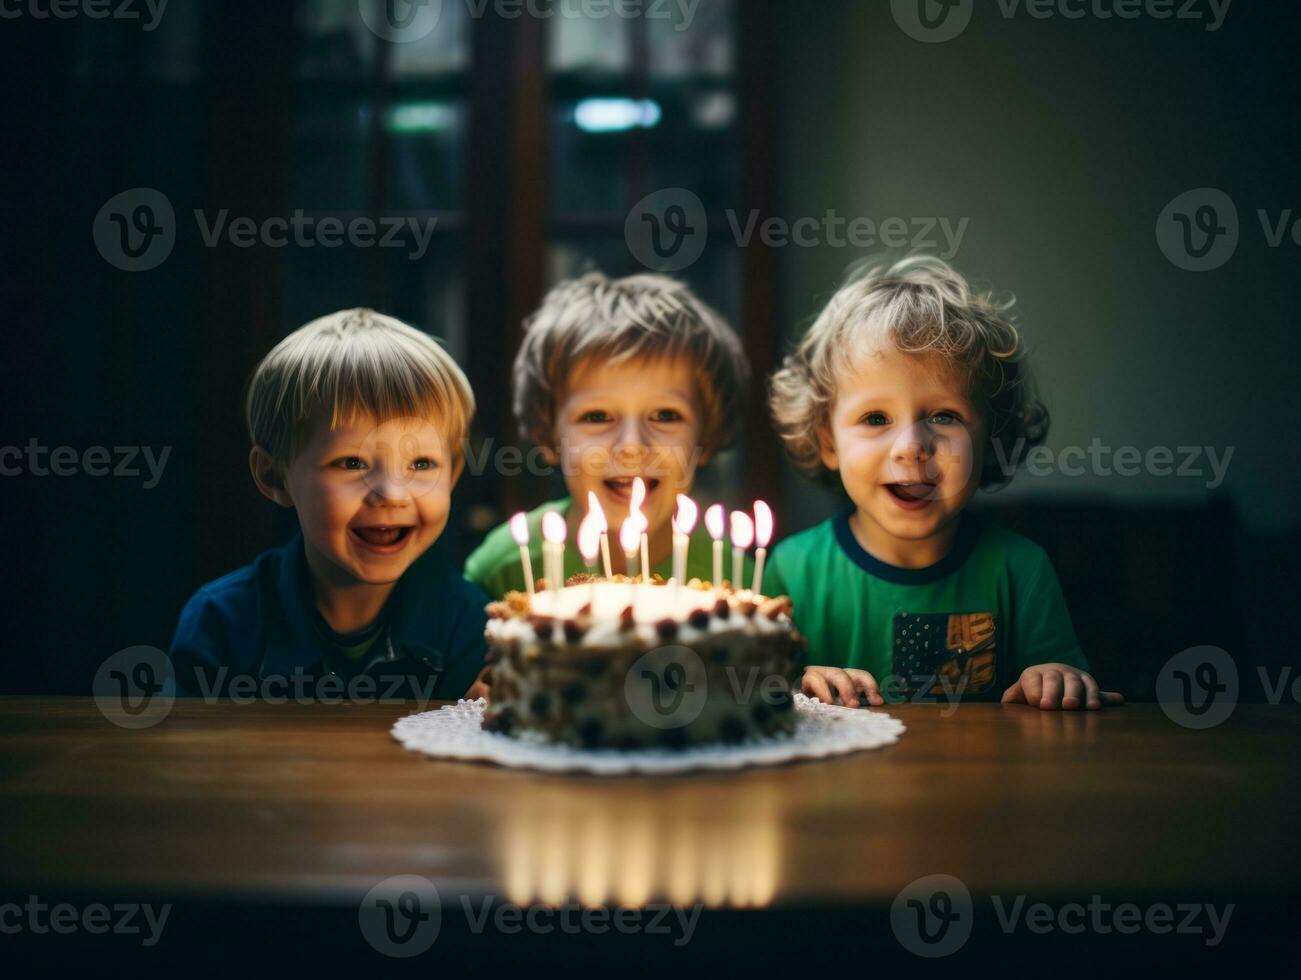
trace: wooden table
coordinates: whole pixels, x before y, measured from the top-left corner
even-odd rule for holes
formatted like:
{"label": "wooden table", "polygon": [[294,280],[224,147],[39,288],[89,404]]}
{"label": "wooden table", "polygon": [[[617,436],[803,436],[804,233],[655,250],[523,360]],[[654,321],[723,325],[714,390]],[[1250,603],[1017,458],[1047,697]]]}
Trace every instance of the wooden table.
{"label": "wooden table", "polygon": [[0,698],[0,892],[137,893],[226,903],[280,901],[300,906],[352,906],[376,882],[394,874],[424,875],[446,896],[491,896],[518,904],[563,902],[640,904],[659,901],[735,909],[886,906],[906,883],[933,872],[955,875],[976,894],[1147,894],[1250,897],[1297,894],[1301,712],[1295,706],[1241,705],[1220,728],[1200,733],[1178,727],[1155,705],[1131,705],[1099,713],[1045,713],[1028,707],[903,705],[888,708],[908,726],[897,746],[831,760],[729,774],[660,778],[551,776],[473,764],[439,762],[404,750],[388,736],[391,724],[415,707],[378,704],[285,706],[178,701],[162,724],[137,732],[109,725],[90,699]]}

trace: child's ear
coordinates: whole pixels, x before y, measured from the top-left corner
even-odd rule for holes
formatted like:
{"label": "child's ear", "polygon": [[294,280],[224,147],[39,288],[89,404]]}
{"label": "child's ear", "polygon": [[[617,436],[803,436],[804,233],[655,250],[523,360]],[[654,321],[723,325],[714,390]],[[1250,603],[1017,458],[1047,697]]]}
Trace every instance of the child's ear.
{"label": "child's ear", "polygon": [[255,446],[250,451],[249,460],[250,470],[255,483],[262,494],[282,507],[292,507],[293,503],[286,486],[282,467],[261,447]]}
{"label": "child's ear", "polygon": [[833,437],[826,425],[818,428],[818,438],[820,450],[820,457],[823,464],[828,470],[835,471],[839,470],[838,458]]}

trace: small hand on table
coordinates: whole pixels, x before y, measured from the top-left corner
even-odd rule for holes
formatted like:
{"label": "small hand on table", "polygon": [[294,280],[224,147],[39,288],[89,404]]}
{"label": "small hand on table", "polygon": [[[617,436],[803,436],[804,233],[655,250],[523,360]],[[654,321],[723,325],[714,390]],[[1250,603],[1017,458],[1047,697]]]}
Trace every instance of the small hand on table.
{"label": "small hand on table", "polygon": [[1097,710],[1105,705],[1117,705],[1125,702],[1121,693],[1101,691],[1095,679],[1087,672],[1063,663],[1047,663],[1026,668],[1015,683],[1004,692],[1001,701],[1005,704],[1032,704],[1043,710]]}

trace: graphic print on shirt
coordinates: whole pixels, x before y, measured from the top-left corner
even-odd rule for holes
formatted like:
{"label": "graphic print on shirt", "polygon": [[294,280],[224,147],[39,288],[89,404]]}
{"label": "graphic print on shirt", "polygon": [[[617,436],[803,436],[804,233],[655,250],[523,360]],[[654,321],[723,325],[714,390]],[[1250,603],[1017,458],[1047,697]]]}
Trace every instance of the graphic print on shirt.
{"label": "graphic print on shirt", "polygon": [[994,613],[989,612],[912,614],[901,612],[894,616],[893,631],[892,674],[909,697],[918,694],[936,697],[962,697],[987,694],[994,689],[997,676],[997,633]]}

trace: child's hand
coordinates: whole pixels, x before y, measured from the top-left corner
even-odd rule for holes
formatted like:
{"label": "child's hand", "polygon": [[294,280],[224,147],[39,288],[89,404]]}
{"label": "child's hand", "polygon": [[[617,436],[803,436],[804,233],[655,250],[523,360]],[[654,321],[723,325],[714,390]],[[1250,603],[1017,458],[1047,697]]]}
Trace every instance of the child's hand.
{"label": "child's hand", "polygon": [[1001,699],[1002,703],[1021,703],[1038,706],[1041,710],[1097,710],[1105,704],[1120,704],[1124,702],[1123,695],[1113,692],[1102,692],[1091,674],[1063,663],[1048,663],[1025,668],[1017,682],[1007,689]]}
{"label": "child's hand", "polygon": [[491,701],[491,667],[485,667],[480,673],[465,695],[465,700],[474,700],[482,697],[487,700]]}
{"label": "child's hand", "polygon": [[860,696],[875,707],[885,703],[876,680],[870,673],[860,669],[843,669],[831,667],[808,666],[803,674],[802,691],[806,696],[815,697],[827,704],[839,704],[849,707],[861,707],[864,703]]}

